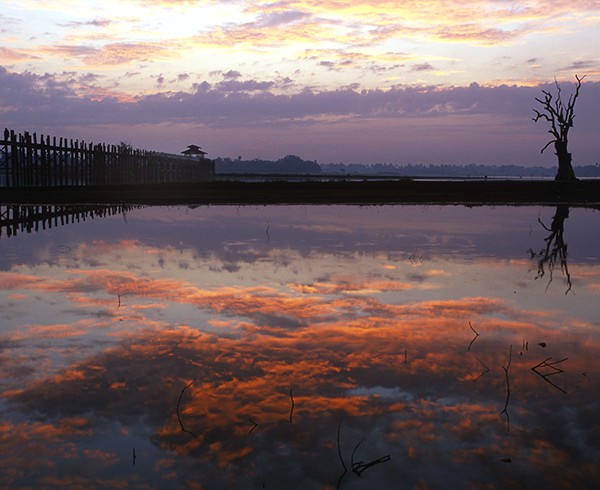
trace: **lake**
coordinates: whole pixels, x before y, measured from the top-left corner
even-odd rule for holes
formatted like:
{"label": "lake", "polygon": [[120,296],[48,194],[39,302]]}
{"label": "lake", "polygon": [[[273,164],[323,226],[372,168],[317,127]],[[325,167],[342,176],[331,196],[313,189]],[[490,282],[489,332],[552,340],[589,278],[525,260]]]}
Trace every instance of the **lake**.
{"label": "lake", "polygon": [[[0,240],[0,488],[233,488],[300,489],[595,488],[600,478],[600,211],[569,206],[267,206],[133,207],[60,218],[63,209],[47,208],[51,221],[33,223],[32,209],[3,206]],[[29,216],[29,231],[14,224],[17,216]]]}

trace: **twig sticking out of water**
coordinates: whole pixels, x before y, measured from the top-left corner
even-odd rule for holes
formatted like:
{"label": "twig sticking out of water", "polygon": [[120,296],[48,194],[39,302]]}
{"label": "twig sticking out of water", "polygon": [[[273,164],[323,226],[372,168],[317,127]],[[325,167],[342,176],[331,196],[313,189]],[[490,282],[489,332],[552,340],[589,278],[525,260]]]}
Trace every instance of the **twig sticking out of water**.
{"label": "twig sticking out of water", "polygon": [[291,405],[289,419],[290,423],[294,422],[293,421],[293,413],[295,405],[292,388],[290,386],[289,397],[290,395]]}
{"label": "twig sticking out of water", "polygon": [[479,336],[480,335],[472,326],[470,321],[469,324],[470,328],[475,334],[475,336],[470,343],[468,347],[468,351],[470,351],[472,345]]}
{"label": "twig sticking out of water", "polygon": [[506,390],[507,392],[504,409],[500,412],[506,414],[507,424],[507,431],[510,432],[510,421],[508,411],[508,407],[510,396],[510,385],[508,373],[510,366],[512,358],[512,345],[511,343],[509,353],[509,359],[506,367],[502,366],[505,373],[506,383]]}
{"label": "twig sticking out of water", "polygon": [[[378,464],[385,463],[391,459],[390,454],[376,459],[366,463],[362,461],[354,462],[354,455],[364,440],[364,436],[354,448],[351,455],[351,466],[352,472],[356,474],[359,478],[365,470]],[[338,455],[344,471],[340,476],[337,483],[336,489],[339,489],[341,482],[347,473],[348,471],[342,456],[340,444],[341,420],[340,418],[337,431],[337,447]]]}
{"label": "twig sticking out of water", "polygon": [[470,354],[482,365],[484,369],[476,379],[473,380],[476,381],[478,380],[484,375],[488,372],[490,371],[489,367],[483,363],[480,358],[473,353]]}
{"label": "twig sticking out of water", "polygon": [[371,467],[388,461],[391,459],[390,454],[371,461],[367,463],[361,461],[354,463],[354,456],[358,448],[364,440],[364,436],[359,443],[355,447],[352,453],[351,458],[351,466],[352,470],[356,475],[360,477],[362,473],[367,469]]}
{"label": "twig sticking out of water", "polygon": [[[566,372],[560,368],[556,367],[556,365],[563,362],[569,358],[565,358],[554,362],[549,362],[553,357],[549,357],[547,358],[531,368],[532,372],[533,371],[545,381],[547,382],[555,388],[567,395],[567,392],[563,389],[558,386],[548,378],[553,375]],[[545,373],[538,370],[542,368],[547,368],[551,371]]]}
{"label": "twig sticking out of water", "polygon": [[340,476],[337,483],[336,488],[337,489],[341,488],[340,487],[341,482],[347,473],[347,468],[345,464],[341,453],[340,442],[340,436],[342,420],[341,421],[341,417],[338,424],[337,433],[337,449],[338,455],[344,471],[343,472]]}
{"label": "twig sticking out of water", "polygon": [[187,389],[191,387],[192,385],[196,380],[197,379],[194,379],[182,389],[178,399],[176,410],[178,421],[182,431],[191,435],[195,438],[196,438],[196,434],[189,430],[185,428],[181,419],[180,412],[180,406],[183,395]]}
{"label": "twig sticking out of water", "polygon": [[[474,381],[476,381],[482,377],[484,375],[490,370],[488,366],[484,364],[478,356],[471,352],[471,355],[483,366],[484,370],[480,374]],[[469,326],[471,330],[475,333],[475,336],[471,341],[469,345],[467,350],[470,352],[472,346],[480,334],[474,329],[471,323],[472,322],[469,322]]]}

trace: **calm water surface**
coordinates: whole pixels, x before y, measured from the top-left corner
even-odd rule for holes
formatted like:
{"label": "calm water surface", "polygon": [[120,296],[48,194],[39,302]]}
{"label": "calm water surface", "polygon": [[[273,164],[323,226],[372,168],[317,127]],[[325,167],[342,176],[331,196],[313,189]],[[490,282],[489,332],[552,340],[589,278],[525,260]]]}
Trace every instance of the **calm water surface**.
{"label": "calm water surface", "polygon": [[28,233],[5,224],[15,211],[4,208],[0,240],[0,488],[255,488],[259,489],[598,488],[600,457],[600,212],[582,208],[421,206],[267,206],[259,207],[140,208],[74,223],[59,220]]}

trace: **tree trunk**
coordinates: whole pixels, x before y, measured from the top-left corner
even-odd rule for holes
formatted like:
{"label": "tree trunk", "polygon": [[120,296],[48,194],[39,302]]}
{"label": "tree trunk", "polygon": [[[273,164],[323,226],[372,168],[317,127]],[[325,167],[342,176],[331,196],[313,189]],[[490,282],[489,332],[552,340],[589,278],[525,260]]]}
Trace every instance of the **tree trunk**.
{"label": "tree trunk", "polygon": [[567,150],[567,145],[557,140],[555,143],[555,152],[558,158],[558,170],[555,179],[557,181],[576,181],[577,179],[575,176],[574,171],[572,165],[572,155]]}

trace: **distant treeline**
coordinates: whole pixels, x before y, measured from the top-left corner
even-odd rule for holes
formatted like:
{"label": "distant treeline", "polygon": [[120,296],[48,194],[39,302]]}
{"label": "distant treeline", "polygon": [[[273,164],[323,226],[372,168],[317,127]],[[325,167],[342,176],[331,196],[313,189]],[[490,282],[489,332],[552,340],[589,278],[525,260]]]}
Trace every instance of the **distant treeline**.
{"label": "distant treeline", "polygon": [[[322,174],[360,174],[391,175],[425,177],[535,177],[539,178],[546,177],[554,177],[556,173],[556,167],[544,167],[540,166],[528,167],[516,165],[487,165],[479,164],[457,165],[442,164],[434,165],[419,165],[409,164],[405,165],[381,164],[366,165],[356,164],[320,164]],[[600,164],[583,166],[573,166],[577,177],[600,177]]]}
{"label": "distant treeline", "polygon": [[215,158],[215,173],[233,173],[256,174],[321,174],[321,167],[315,161],[306,161],[295,155],[288,155],[276,161],[271,161],[259,159],[249,160],[242,160],[240,156],[236,161],[229,158]]}
{"label": "distant treeline", "polygon": [[[436,165],[395,165],[386,163],[372,164],[319,164],[314,161],[307,161],[295,155],[289,155],[276,161],[271,161],[259,159],[249,160],[222,158],[214,159],[216,173],[261,174],[305,174],[316,175],[320,174],[335,175],[365,175],[429,177],[520,177],[553,178],[556,173],[556,168],[539,166],[529,167],[514,165],[485,165],[481,164],[453,165],[444,164]],[[600,164],[573,167],[577,177],[600,177]]]}

